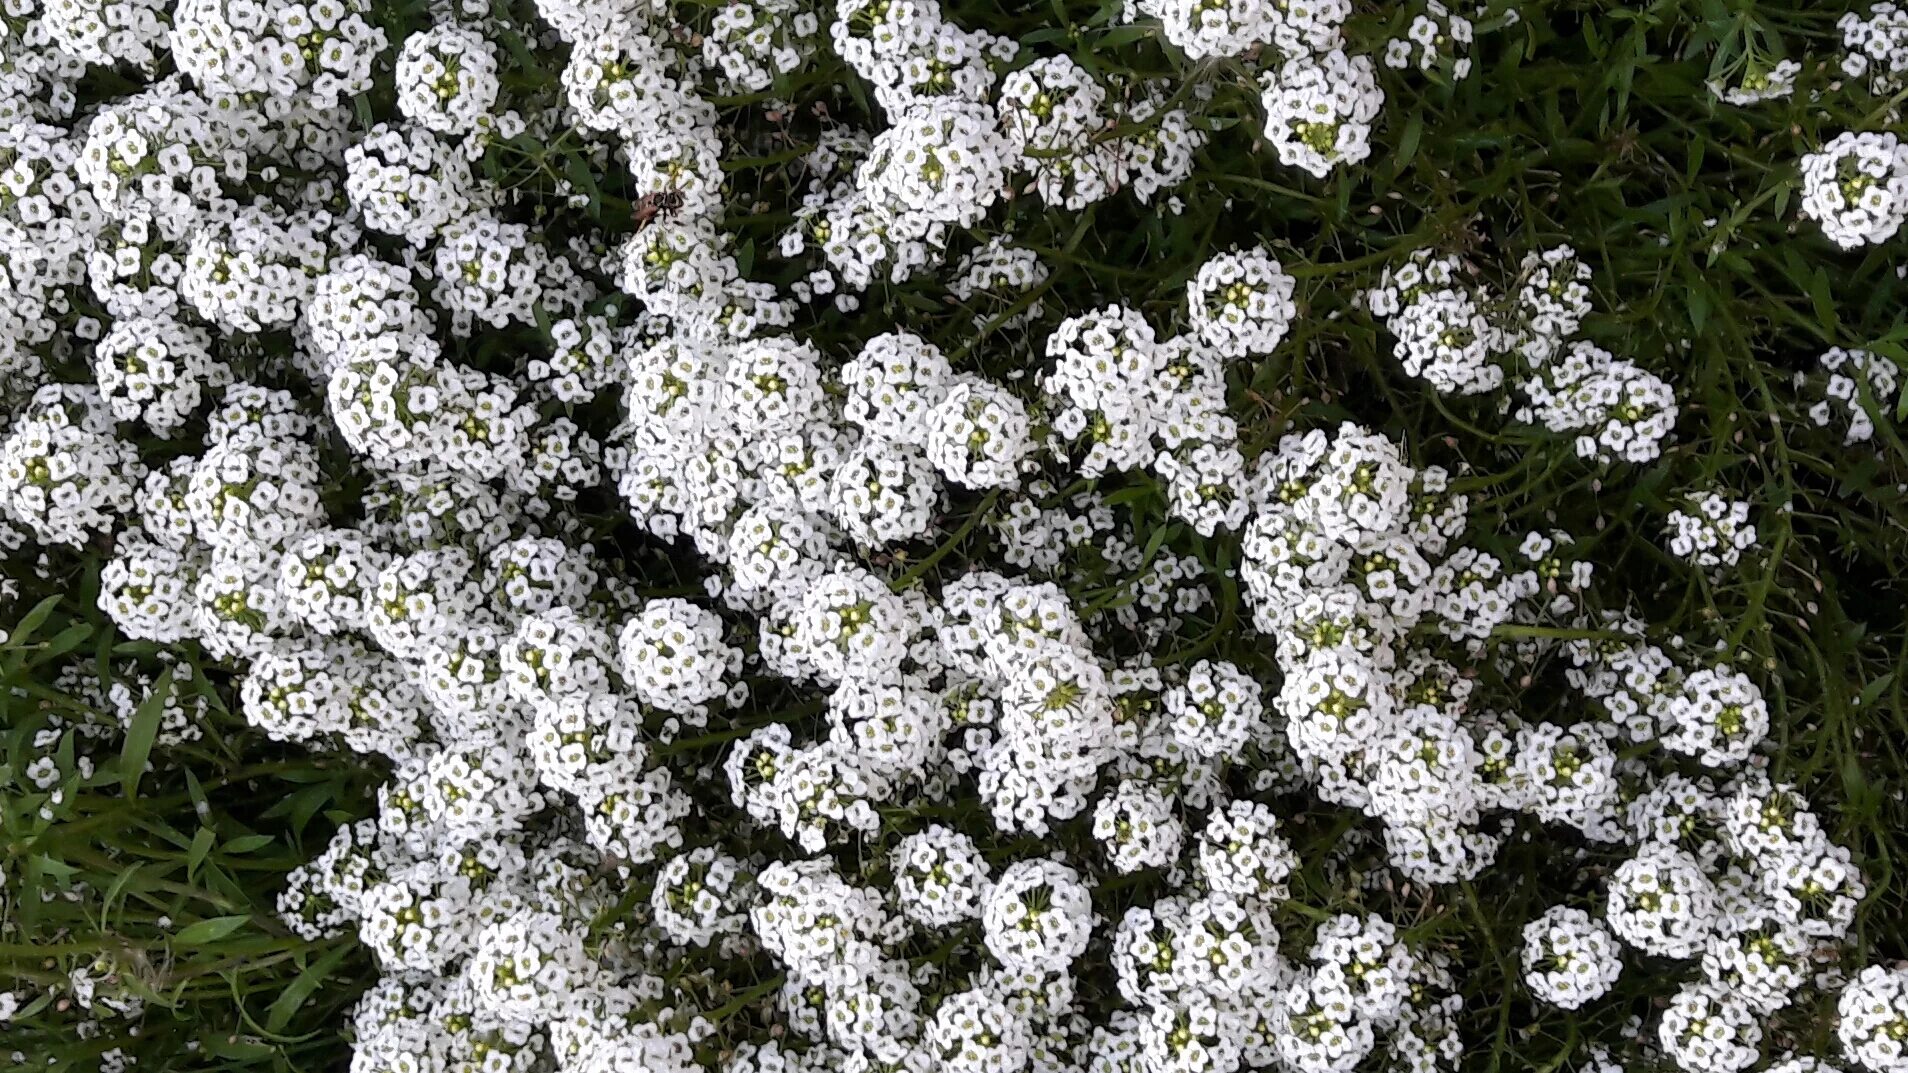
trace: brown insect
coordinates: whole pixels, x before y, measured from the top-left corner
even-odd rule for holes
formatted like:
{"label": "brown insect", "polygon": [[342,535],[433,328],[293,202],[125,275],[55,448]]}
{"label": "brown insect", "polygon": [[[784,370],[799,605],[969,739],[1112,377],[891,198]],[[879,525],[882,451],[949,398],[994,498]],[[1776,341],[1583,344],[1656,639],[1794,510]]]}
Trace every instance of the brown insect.
{"label": "brown insect", "polygon": [[647,194],[638,199],[634,207],[634,218],[635,230],[639,231],[658,218],[666,219],[671,215],[681,209],[684,203],[684,196],[678,191],[671,190]]}

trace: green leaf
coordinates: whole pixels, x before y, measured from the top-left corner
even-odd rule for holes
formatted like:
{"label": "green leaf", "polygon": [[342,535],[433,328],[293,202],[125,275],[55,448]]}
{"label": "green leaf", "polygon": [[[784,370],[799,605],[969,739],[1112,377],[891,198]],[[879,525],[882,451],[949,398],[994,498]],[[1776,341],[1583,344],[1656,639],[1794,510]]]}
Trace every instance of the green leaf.
{"label": "green leaf", "polygon": [[46,620],[61,600],[61,596],[55,595],[46,598],[37,604],[24,615],[15,626],[6,642],[6,647],[15,647],[26,644],[37,630]]}
{"label": "green leaf", "polygon": [[328,975],[336,969],[353,950],[353,945],[345,944],[337,947],[305,968],[284,990],[268,1009],[265,1024],[267,1030],[274,1033],[281,1032],[290,1022],[292,1018],[323,982]]}
{"label": "green leaf", "polygon": [[1708,317],[1709,309],[1708,298],[1702,288],[1691,286],[1688,291],[1688,312],[1691,326],[1698,335],[1703,333]]}
{"label": "green leaf", "polygon": [[139,781],[145,769],[160,725],[166,702],[171,697],[173,672],[169,667],[155,683],[150,694],[136,710],[123,742],[120,759],[122,787],[127,798],[136,798]]}
{"label": "green leaf", "polygon": [[1865,708],[1872,707],[1892,684],[1896,676],[1896,672],[1890,671],[1872,680],[1866,684],[1856,703],[1858,707]]}
{"label": "green leaf", "polygon": [[221,852],[233,855],[243,855],[272,844],[276,841],[275,836],[268,834],[253,834],[232,838],[221,847]]}
{"label": "green leaf", "polygon": [[209,800],[198,778],[190,768],[186,768],[184,772],[188,795],[194,806],[196,812],[200,815],[206,815],[209,811]]}
{"label": "green leaf", "polygon": [[1177,525],[1163,525],[1155,528],[1150,535],[1141,557],[1141,563],[1150,563],[1160,548],[1169,536],[1180,531],[1181,527]]}
{"label": "green leaf", "polygon": [[209,827],[201,827],[194,835],[187,853],[187,876],[193,876],[208,856],[216,841],[214,833]]}
{"label": "green leaf", "polygon": [[1401,137],[1392,171],[1394,175],[1402,174],[1416,154],[1423,133],[1424,125],[1421,113],[1413,113]]}
{"label": "green leaf", "polygon": [[118,900],[122,892],[134,882],[141,874],[145,866],[145,862],[135,862],[122,870],[106,893],[103,903],[108,909]]}
{"label": "green leaf", "polygon": [[1840,321],[1831,294],[1831,285],[1826,271],[1818,266],[1809,281],[1809,293],[1817,316],[1831,333],[1839,333]]}
{"label": "green leaf", "polygon": [[252,918],[248,915],[241,914],[210,918],[199,921],[180,930],[173,936],[172,945],[179,947],[197,946],[216,942],[233,934],[250,922]]}
{"label": "green leaf", "polygon": [[1866,778],[1859,760],[1852,755],[1844,757],[1841,772],[1842,787],[1848,809],[1859,814],[1872,814],[1877,804],[1878,795]]}
{"label": "green leaf", "polygon": [[77,648],[95,632],[95,627],[86,623],[76,623],[63,630],[48,641],[28,662],[35,666],[49,662]]}
{"label": "green leaf", "polygon": [[280,803],[286,806],[284,814],[290,816],[293,834],[301,834],[312,818],[336,797],[337,784],[333,782],[308,787],[293,794]]}
{"label": "green leaf", "polygon": [[78,867],[45,855],[36,855],[30,860],[40,873],[60,879],[63,886],[77,875],[79,871]]}
{"label": "green leaf", "polygon": [[205,1051],[214,1056],[238,1062],[248,1063],[271,1057],[279,1052],[273,1044],[259,1040],[220,1034],[204,1040]]}
{"label": "green leaf", "polygon": [[1096,49],[1113,49],[1153,37],[1156,29],[1151,25],[1130,24],[1113,28],[1102,34],[1096,44]]}

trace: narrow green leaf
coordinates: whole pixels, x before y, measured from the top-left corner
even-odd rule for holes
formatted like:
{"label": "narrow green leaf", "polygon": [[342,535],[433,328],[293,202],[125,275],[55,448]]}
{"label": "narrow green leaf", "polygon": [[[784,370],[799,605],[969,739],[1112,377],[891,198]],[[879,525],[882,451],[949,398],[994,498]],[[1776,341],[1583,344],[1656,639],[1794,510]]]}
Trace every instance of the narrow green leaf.
{"label": "narrow green leaf", "polygon": [[272,844],[276,841],[275,837],[269,834],[253,834],[234,838],[226,842],[221,848],[221,852],[232,855],[243,855]]}
{"label": "narrow green leaf", "polygon": [[1889,671],[1867,683],[1859,697],[1857,703],[1859,707],[1865,708],[1873,706],[1893,683],[1896,676],[1895,672]]}
{"label": "narrow green leaf", "polygon": [[216,942],[232,935],[251,921],[251,916],[241,914],[210,918],[196,922],[180,930],[173,936],[172,945],[176,947],[190,947]]}
{"label": "narrow green leaf", "polygon": [[316,814],[335,798],[338,785],[334,782],[309,787],[296,793],[289,799],[292,803],[289,813],[294,834],[302,835],[304,829]]}
{"label": "narrow green leaf", "polygon": [[33,863],[42,874],[59,878],[63,884],[69,881],[78,874],[78,868],[65,862],[46,855],[35,855],[32,859]]}
{"label": "narrow green leaf", "polygon": [[335,970],[352,951],[353,946],[347,944],[338,946],[305,968],[284,990],[268,1009],[265,1024],[267,1030],[274,1033],[281,1032],[331,972]]}
{"label": "narrow green leaf", "polygon": [[205,1041],[205,1051],[217,1057],[241,1063],[249,1063],[270,1057],[278,1052],[275,1046],[264,1041],[226,1035],[218,1035]]}
{"label": "narrow green leaf", "polygon": [[46,620],[61,600],[59,594],[46,598],[37,604],[24,615],[15,626],[7,639],[5,647],[16,647],[28,643],[36,631]]}
{"label": "narrow green leaf", "polygon": [[167,699],[171,696],[173,671],[169,668],[160,676],[146,700],[136,709],[121,749],[121,781],[125,796],[129,798],[137,798],[138,784],[147,764],[160,724]]}
{"label": "narrow green leaf", "polygon": [[1809,292],[1816,315],[1832,334],[1840,332],[1840,321],[1832,296],[1829,278],[1825,270],[1819,267],[1813,272],[1809,282]]}
{"label": "narrow green leaf", "polygon": [[1170,536],[1180,531],[1182,527],[1175,525],[1168,525],[1156,527],[1150,536],[1142,554],[1141,562],[1150,562],[1160,548]]}
{"label": "narrow green leaf", "polygon": [[1156,30],[1152,25],[1130,24],[1111,29],[1100,36],[1095,48],[1112,49],[1131,44],[1154,36]]}
{"label": "narrow green leaf", "polygon": [[1414,112],[1407,124],[1401,137],[1393,168],[1393,174],[1402,174],[1416,154],[1424,129],[1422,114]]}
{"label": "narrow green leaf", "polygon": [[85,623],[75,623],[61,631],[46,642],[45,646],[32,655],[28,665],[39,665],[47,663],[76,649],[95,633],[95,627]]}
{"label": "narrow green leaf", "polygon": [[216,841],[215,836],[210,828],[202,827],[195,833],[187,853],[187,866],[188,876],[194,875],[208,856]]}
{"label": "narrow green leaf", "polygon": [[145,866],[145,862],[135,862],[122,870],[106,893],[103,904],[108,909],[119,900],[120,894],[134,882],[141,874]]}

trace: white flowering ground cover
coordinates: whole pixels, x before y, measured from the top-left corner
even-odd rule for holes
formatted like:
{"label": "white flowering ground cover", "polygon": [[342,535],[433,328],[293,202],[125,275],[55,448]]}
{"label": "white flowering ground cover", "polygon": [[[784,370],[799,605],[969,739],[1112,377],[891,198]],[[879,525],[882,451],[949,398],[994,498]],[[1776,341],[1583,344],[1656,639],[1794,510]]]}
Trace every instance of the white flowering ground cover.
{"label": "white flowering ground cover", "polygon": [[13,1070],[418,1073],[1617,1073],[1908,1073],[1908,913],[1903,900],[1908,463],[1899,380],[1908,358],[1908,13],[1887,3],[1241,0],[10,0],[0,30],[0,1055]]}

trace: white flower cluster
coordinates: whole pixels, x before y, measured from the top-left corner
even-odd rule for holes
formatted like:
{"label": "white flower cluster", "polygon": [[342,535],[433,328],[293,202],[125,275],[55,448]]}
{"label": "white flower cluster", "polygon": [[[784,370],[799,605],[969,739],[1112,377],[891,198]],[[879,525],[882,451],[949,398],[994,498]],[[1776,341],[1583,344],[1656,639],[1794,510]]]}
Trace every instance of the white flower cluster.
{"label": "white flower cluster", "polygon": [[[1134,85],[1115,97],[1092,73],[1067,56],[1042,57],[1002,78],[999,71],[1019,54],[1015,42],[947,22],[935,0],[841,0],[829,31],[836,51],[871,86],[891,125],[870,139],[826,139],[807,157],[812,176],[794,227],[782,234],[779,251],[788,258],[818,253],[820,261],[794,291],[804,301],[830,297],[845,310],[855,308],[858,293],[879,281],[901,282],[941,266],[954,230],[976,226],[1009,192],[1015,174],[1026,173],[1032,190],[1048,204],[1078,210],[1127,190],[1142,202],[1185,181],[1205,137],[1183,108],[1166,107],[1170,94],[1164,86]],[[1009,282],[1024,289],[1022,263],[986,252],[968,263],[957,298]]]}
{"label": "white flower cluster", "polygon": [[1473,395],[1492,391],[1504,383],[1504,371],[1494,360],[1509,348],[1510,337],[1485,313],[1489,298],[1460,279],[1463,270],[1456,258],[1435,256],[1420,250],[1404,265],[1386,272],[1378,287],[1367,296],[1368,307],[1396,337],[1395,352],[1407,374],[1427,380],[1435,390],[1447,394]]}
{"label": "white flower cluster", "polygon": [[816,14],[794,0],[732,0],[716,9],[709,32],[703,36],[703,62],[721,73],[721,88],[730,93],[757,92],[770,89],[777,77],[794,72],[817,51],[821,24]]}
{"label": "white flower cluster", "polygon": [[458,137],[474,134],[496,122],[491,114],[500,92],[496,45],[474,29],[449,22],[414,34],[406,39],[396,61],[399,112],[420,126],[440,134]]}
{"label": "white flower cluster", "polygon": [[[1132,0],[1123,7],[1127,20],[1156,22],[1163,39],[1192,61],[1237,60],[1257,67],[1265,144],[1282,164],[1325,179],[1338,167],[1360,163],[1371,154],[1371,137],[1386,102],[1373,57],[1351,54],[1344,27],[1354,10],[1349,0],[1307,0],[1291,3],[1268,0]],[[1438,0],[1425,0],[1410,12],[1401,35],[1386,42],[1382,62],[1393,69],[1415,68],[1440,81],[1458,81],[1470,75],[1473,21]]]}
{"label": "white flower cluster", "polygon": [[[1162,340],[1138,311],[1116,305],[1066,319],[1047,338],[1046,351],[1053,364],[1039,376],[1050,430],[1046,445],[1060,457],[1078,457],[1078,472],[1087,476],[1149,468],[1162,480],[1172,512],[1204,535],[1239,527],[1247,516],[1246,462],[1239,444],[1238,425],[1226,409],[1224,354],[1275,346],[1282,312],[1275,303],[1285,276],[1263,252],[1245,257],[1224,254],[1217,279],[1250,262],[1263,290],[1246,285],[1238,293],[1243,313],[1219,328],[1208,296],[1197,284],[1187,291],[1195,333]],[[1224,340],[1224,350],[1206,343],[1213,336]]]}
{"label": "white flower cluster", "polygon": [[[653,0],[538,0],[541,30],[462,2],[392,43],[359,2],[184,0],[168,12],[123,0],[98,34],[80,5],[30,20],[84,67],[101,53],[174,75],[78,111],[75,74],[0,83],[15,124],[0,188],[0,391],[0,544],[100,549],[98,605],[130,641],[195,645],[232,672],[241,716],[268,739],[360,755],[387,775],[371,817],[348,824],[287,884],[280,915],[303,938],[357,934],[383,975],[352,1012],[353,1073],[625,1072],[1346,1073],[1380,1052],[1411,1073],[1454,1070],[1463,1051],[1454,961],[1382,915],[1379,894],[1478,878],[1514,833],[1553,825],[1609,863],[1601,916],[1560,904],[1525,929],[1530,992],[1574,1009],[1610,987],[1620,943],[1702,967],[1658,1023],[1663,1050],[1693,1073],[1742,1069],[1759,1047],[1758,1017],[1790,1002],[1816,949],[1849,931],[1864,880],[1803,801],[1756,764],[1772,713],[1737,652],[1656,643],[1599,601],[1577,542],[1550,528],[1500,540],[1446,471],[1354,422],[1249,444],[1229,404],[1241,372],[1302,333],[1298,280],[1265,247],[1214,251],[1176,300],[1052,308],[1058,251],[988,233],[989,214],[1160,197],[1187,178],[1205,136],[1175,85],[1105,80],[1080,59],[1020,56],[1015,42],[951,24],[932,0],[838,0],[827,37],[885,114],[879,131],[834,126],[798,157],[809,185],[774,284],[751,278],[758,242],[739,237],[747,156],[714,99],[767,93],[820,50],[820,15],[791,0],[729,0],[693,29]],[[1589,270],[1566,248],[1533,254],[1500,300],[1453,258],[1421,252],[1366,291],[1409,372],[1453,393],[1514,387],[1586,459],[1650,461],[1668,437],[1676,403],[1664,381],[1575,337],[1590,309]],[[1267,136],[1283,161],[1319,175],[1366,157],[1381,104],[1376,63],[1343,50],[1346,1],[1150,0],[1138,6],[1188,56],[1267,59]],[[1898,1073],[1900,981],[1864,974],[1843,1004],[1849,1050],[1879,1073]],[[868,310],[844,344],[799,303],[905,281],[924,292],[943,274],[947,295]],[[1471,23],[1428,0],[1400,61],[1443,70]],[[206,699],[182,662],[160,707],[160,741],[193,741]],[[1361,847],[1372,903],[1305,901]],[[1316,800],[1353,812],[1324,861],[1299,859]],[[131,678],[97,705],[125,725],[153,699],[159,680]],[[1507,711],[1489,698],[1546,672],[1556,706]],[[549,101],[524,93],[521,51],[556,57]],[[621,169],[615,198],[548,164]],[[1842,352],[1829,371],[1880,388],[1879,363]],[[1745,529],[1732,508],[1711,525],[1719,564]],[[620,235],[577,222],[620,202],[633,219]],[[45,762],[25,774],[50,793],[62,774]],[[1229,645],[1246,615],[1265,644]]]}
{"label": "white flower cluster", "polygon": [[1050,277],[1050,272],[1034,250],[1014,246],[1005,236],[994,236],[962,260],[948,284],[949,292],[953,297],[975,309],[972,320],[976,328],[986,329],[991,323],[1003,328],[1018,328],[1038,319],[1044,310],[1038,291]]}
{"label": "white flower cluster", "polygon": [[1725,103],[1738,106],[1748,106],[1772,100],[1786,99],[1794,93],[1795,80],[1802,72],[1802,65],[1794,60],[1781,60],[1766,66],[1751,59],[1745,63],[1732,82],[1713,80],[1709,84],[1712,93]]}
{"label": "white flower cluster", "polygon": [[1886,0],[1869,5],[1866,17],[1854,10],[1845,12],[1837,22],[1846,51],[1841,58],[1841,68],[1851,79],[1867,78],[1871,93],[1885,98],[1901,88],[1908,73],[1908,11]]}
{"label": "white flower cluster", "polygon": [[1661,378],[1590,343],[1581,341],[1571,343],[1553,360],[1538,366],[1522,386],[1528,402],[1517,410],[1518,416],[1555,432],[1572,434],[1578,456],[1601,463],[1647,463],[1659,457],[1673,430],[1678,406],[1673,389]]}
{"label": "white flower cluster", "polygon": [[1860,1066],[1875,1073],[1899,1073],[1908,1067],[1908,972],[1869,965],[1851,982],[1840,998],[1838,1033],[1846,1054]]}
{"label": "white flower cluster", "polygon": [[0,491],[11,519],[27,527],[42,543],[78,545],[113,526],[117,517],[130,509],[144,470],[135,449],[117,436],[108,402],[94,386],[48,385],[39,389],[12,421],[0,450]]}
{"label": "white flower cluster", "polygon": [[1328,50],[1341,40],[1341,27],[1352,11],[1348,0],[1332,0],[1288,5],[1245,0],[1138,0],[1127,12],[1159,20],[1167,40],[1194,59],[1241,56],[1256,48],[1269,45],[1286,52]]}
{"label": "white flower cluster", "polygon": [[1437,0],[1423,0],[1423,9],[1414,14],[1404,36],[1387,41],[1384,57],[1385,66],[1400,69],[1415,67],[1422,71],[1440,71],[1456,82],[1467,78],[1473,64],[1467,52],[1474,39],[1473,21]]}
{"label": "white flower cluster", "polygon": [[1750,506],[1747,502],[1730,499],[1717,491],[1699,495],[1688,496],[1683,505],[1669,514],[1667,532],[1670,550],[1674,554],[1704,568],[1737,565],[1743,553],[1755,548],[1758,532],[1749,519]]}
{"label": "white flower cluster", "polygon": [[1202,343],[1227,358],[1269,355],[1286,335],[1298,314],[1293,298],[1296,284],[1263,248],[1234,252],[1207,260],[1187,287],[1189,322]]}
{"label": "white flower cluster", "polygon": [[1870,441],[1875,431],[1873,412],[1886,412],[1900,387],[1900,371],[1892,359],[1869,351],[1836,347],[1825,351],[1817,360],[1824,378],[1820,399],[1807,410],[1810,420],[1819,427],[1840,427],[1843,431],[1844,445]]}
{"label": "white flower cluster", "polygon": [[172,60],[207,92],[299,98],[309,107],[321,109],[371,88],[371,67],[388,42],[383,32],[367,18],[366,4],[333,2],[304,5],[258,3],[251,0],[184,0],[175,7],[169,41]]}
{"label": "white flower cluster", "polygon": [[1593,273],[1570,246],[1557,246],[1526,254],[1521,264],[1514,299],[1516,344],[1533,364],[1541,364],[1553,357],[1561,344],[1576,334],[1594,307],[1590,285]]}
{"label": "white flower cluster", "polygon": [[1377,83],[1376,66],[1368,56],[1349,57],[1337,48],[1322,53],[1295,55],[1261,77],[1266,136],[1281,163],[1323,178],[1342,165],[1358,164],[1371,154],[1371,131],[1384,106],[1384,93]]}
{"label": "white flower cluster", "polygon": [[[1750,770],[1719,790],[1706,780],[1669,779],[1630,806],[1629,824],[1644,846],[1611,877],[1606,919],[1613,930],[1628,943],[1656,956],[1701,960],[1702,978],[1683,987],[1662,1016],[1660,1042],[1679,1066],[1689,1071],[1739,1070],[1757,1061],[1762,1019],[1790,1004],[1806,984],[1819,947],[1844,937],[1864,887],[1845,850],[1828,843],[1817,819],[1788,789]],[[1853,1055],[1861,1032],[1849,1033],[1845,1019],[1844,1039]],[[1843,997],[1844,1015],[1859,1000]]]}
{"label": "white flower cluster", "polygon": [[[1274,707],[1286,722],[1278,731],[1324,799],[1359,808],[1384,821],[1394,869],[1431,883],[1474,876],[1493,860],[1500,834],[1489,813],[1509,808],[1576,828],[1594,840],[1638,847],[1610,878],[1606,927],[1581,910],[1559,907],[1526,928],[1526,974],[1532,992],[1571,1009],[1604,993],[1621,968],[1614,935],[1654,956],[1702,960],[1716,990],[1761,996],[1759,1009],[1782,1007],[1805,981],[1801,969],[1813,944],[1846,934],[1861,879],[1790,791],[1748,771],[1720,790],[1671,772],[1646,776],[1650,791],[1625,807],[1615,742],[1654,738],[1666,749],[1718,769],[1742,766],[1770,728],[1768,708],[1752,681],[1725,666],[1681,665],[1661,647],[1602,648],[1570,642],[1571,680],[1604,716],[1567,727],[1466,710],[1470,686],[1409,639],[1422,618],[1460,641],[1476,622],[1592,621],[1543,578],[1567,577],[1549,562],[1562,546],[1535,535],[1525,548],[1535,567],[1523,575],[1485,572],[1486,559],[1459,544],[1463,507],[1445,527],[1421,527],[1408,504],[1442,479],[1404,467],[1395,447],[1349,427],[1330,440],[1319,434],[1283,442],[1263,478],[1276,497],[1248,527],[1246,575],[1261,629],[1278,637],[1287,673]],[[1664,1045],[1688,1070],[1734,1069],[1741,1050],[1705,1053],[1683,1035],[1711,991],[1685,993],[1664,1017]],[[1738,1045],[1754,1057],[1753,1019],[1744,1016]],[[1448,595],[1439,589],[1462,577],[1466,588]]]}
{"label": "white flower cluster", "polygon": [[1515,419],[1572,437],[1578,456],[1601,463],[1645,463],[1658,458],[1674,427],[1677,403],[1673,388],[1658,376],[1587,341],[1573,338],[1592,309],[1589,269],[1567,245],[1530,253],[1523,259],[1513,293],[1506,296],[1470,278],[1459,259],[1420,249],[1402,264],[1386,270],[1378,285],[1364,295],[1365,306],[1395,337],[1394,352],[1407,374],[1426,380],[1433,389],[1445,394],[1478,395],[1495,391],[1506,383],[1508,369],[1519,400],[1510,410]]}
{"label": "white flower cluster", "polygon": [[1816,221],[1830,240],[1846,250],[1883,242],[1893,237],[1908,219],[1908,150],[1894,134],[1845,132],[1828,141],[1818,152],[1805,155],[1801,165],[1803,192],[1801,214]]}
{"label": "white flower cluster", "polygon": [[1734,1073],[1754,1065],[1760,1058],[1758,1047],[1764,1032],[1756,1013],[1740,995],[1718,985],[1702,983],[1681,988],[1662,1015],[1658,1037],[1666,1055],[1685,1071],[1712,1073]]}
{"label": "white flower cluster", "polygon": [[1582,909],[1557,905],[1523,927],[1524,978],[1533,995],[1561,1008],[1574,1010],[1604,995],[1618,978],[1622,967],[1619,947],[1609,928]]}

